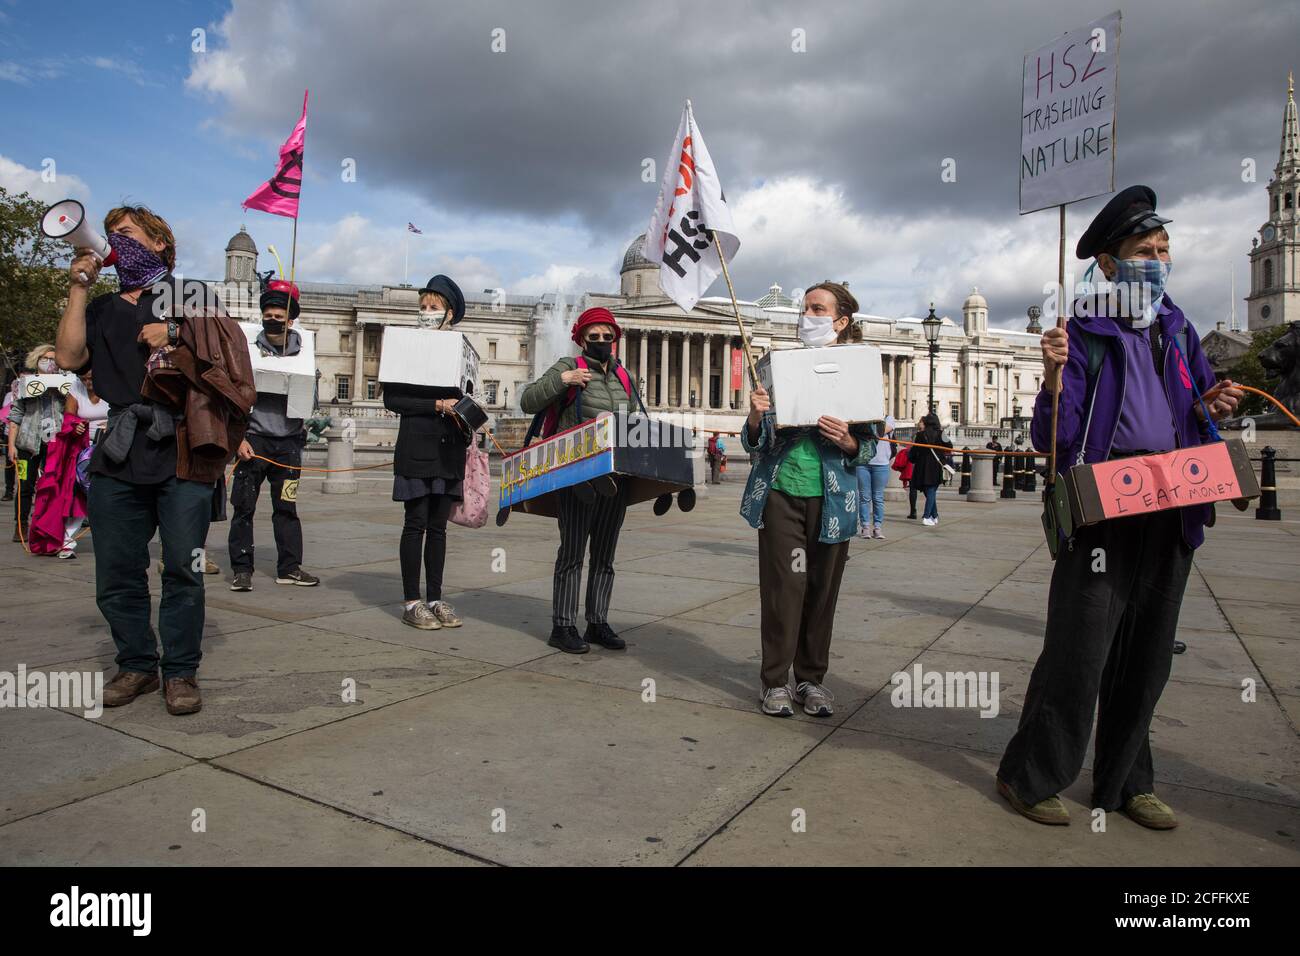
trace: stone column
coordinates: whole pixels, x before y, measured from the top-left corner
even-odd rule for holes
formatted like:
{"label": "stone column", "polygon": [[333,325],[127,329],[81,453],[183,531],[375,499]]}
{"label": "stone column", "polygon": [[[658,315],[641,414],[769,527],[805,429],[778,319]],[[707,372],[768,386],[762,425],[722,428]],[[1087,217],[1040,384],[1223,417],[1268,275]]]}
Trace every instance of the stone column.
{"label": "stone column", "polygon": [[702,351],[702,370],[701,379],[702,383],[701,406],[702,410],[709,410],[711,406],[711,334],[705,334],[703,338]]}
{"label": "stone column", "polygon": [[363,366],[364,356],[365,323],[359,322],[355,325],[354,338],[355,353],[354,360],[354,371],[350,402],[356,402],[364,397],[364,370]]}
{"label": "stone column", "polygon": [[731,381],[732,353],[731,336],[726,334],[723,338],[723,351],[722,356],[723,362],[720,393],[722,398],[722,408],[727,411],[734,408],[733,395],[730,385]]}
{"label": "stone column", "polygon": [[690,351],[690,333],[683,333],[680,379],[680,405],[684,408],[689,407]]}
{"label": "stone column", "polygon": [[966,497],[969,502],[992,503],[997,501],[997,493],[993,486],[993,459],[991,455],[973,455],[970,489]]}
{"label": "stone column", "polygon": [[669,404],[669,337],[666,332],[661,334],[660,339],[659,384],[657,399],[658,406],[665,407]]}
{"label": "stone column", "polygon": [[638,371],[640,383],[643,383],[646,390],[646,397],[649,398],[648,361],[648,353],[649,335],[647,331],[641,330],[639,334],[638,357]]}
{"label": "stone column", "polygon": [[355,458],[352,438],[344,438],[344,429],[332,426],[323,433],[327,443],[327,457],[326,468],[331,469],[331,473],[327,475],[323,483],[322,492],[326,494],[352,494],[357,492],[358,484],[354,472],[346,471],[339,473],[336,469],[351,469]]}
{"label": "stone column", "polygon": [[747,415],[749,411],[749,398],[751,389],[749,363],[749,356],[745,354],[747,347],[743,340],[739,347],[742,352],[742,368],[740,396],[740,411]]}

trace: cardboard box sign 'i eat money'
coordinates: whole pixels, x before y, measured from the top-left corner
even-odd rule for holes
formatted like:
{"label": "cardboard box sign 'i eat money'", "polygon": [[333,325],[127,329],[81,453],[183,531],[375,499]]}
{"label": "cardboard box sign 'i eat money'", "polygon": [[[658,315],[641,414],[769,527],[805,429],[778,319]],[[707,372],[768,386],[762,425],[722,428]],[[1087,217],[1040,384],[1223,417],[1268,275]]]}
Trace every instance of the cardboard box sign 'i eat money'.
{"label": "cardboard box sign 'i eat money'", "polygon": [[400,326],[388,326],[384,330],[378,379],[382,383],[399,383],[417,385],[460,388],[465,395],[473,395],[479,382],[479,356],[467,337],[459,332]]}
{"label": "cardboard box sign 'i eat money'", "polygon": [[757,362],[758,376],[771,401],[777,428],[815,426],[819,418],[827,415],[839,418],[851,424],[884,421],[884,393],[880,350],[873,345],[849,344],[814,348],[773,349]]}
{"label": "cardboard box sign 'i eat money'", "polygon": [[1219,501],[1244,501],[1259,497],[1260,488],[1245,445],[1240,439],[1229,439],[1154,455],[1119,458],[1104,462],[1073,466],[1065,476],[1065,489],[1068,493],[1071,515],[1076,526],[1086,526],[1110,519]]}
{"label": "cardboard box sign 'i eat money'", "polygon": [[262,330],[261,324],[239,323],[248,341],[255,386],[258,393],[287,395],[286,415],[290,418],[308,418],[312,417],[316,383],[316,366],[314,344],[314,333],[295,324],[289,332],[298,334],[301,344],[301,350],[293,356],[279,356],[263,353],[256,341]]}

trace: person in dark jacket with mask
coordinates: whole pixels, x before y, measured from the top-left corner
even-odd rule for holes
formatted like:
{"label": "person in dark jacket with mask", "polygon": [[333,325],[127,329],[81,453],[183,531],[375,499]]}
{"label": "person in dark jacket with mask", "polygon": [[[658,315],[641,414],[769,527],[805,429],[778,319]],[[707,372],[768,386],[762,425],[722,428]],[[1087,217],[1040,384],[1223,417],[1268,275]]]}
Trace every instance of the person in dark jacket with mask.
{"label": "person in dark jacket with mask", "polygon": [[938,526],[937,491],[944,478],[943,464],[951,465],[951,452],[952,444],[944,439],[938,416],[932,413],[922,417],[923,428],[914,441],[924,445],[935,445],[950,449],[944,452],[936,448],[914,446],[908,449],[908,457],[913,466],[912,485],[924,495],[923,525]]}
{"label": "person in dark jacket with mask", "polygon": [[[627,505],[622,486],[612,497],[597,495],[592,503],[585,503],[569,488],[560,490],[558,520],[561,541],[556,560],[553,593],[553,629],[548,644],[570,654],[587,653],[592,642],[611,650],[623,650],[627,643],[612,630],[607,620],[615,574],[613,561]],[[571,331],[573,341],[582,349],[582,362],[574,357],[562,357],[537,380],[524,387],[519,402],[524,413],[538,415],[555,406],[557,432],[596,418],[599,413],[632,408],[636,400],[629,392],[630,382],[613,352],[622,333],[611,311],[597,306],[583,311]],[[580,636],[576,630],[578,597],[584,556],[589,541],[591,561],[585,600],[586,632]],[[565,402],[572,388],[577,400]]]}
{"label": "person in dark jacket with mask", "polygon": [[[395,451],[393,500],[403,502],[405,514],[399,549],[405,604],[402,622],[424,630],[459,627],[463,623],[452,606],[441,597],[446,553],[446,527],[452,506],[462,498],[466,453],[471,436],[459,423],[452,409],[464,393],[457,387],[385,383],[382,390],[385,407],[401,416]],[[420,291],[419,327],[450,329],[464,319],[465,299],[458,285],[445,275],[436,275]],[[421,600],[420,583],[422,557],[425,580],[425,599]]]}
{"label": "person in dark jacket with mask", "polygon": [[[302,569],[303,535],[296,507],[301,462],[306,436],[303,419],[287,417],[288,395],[259,392],[249,422],[246,436],[238,449],[239,464],[234,470],[229,501],[235,513],[230,524],[228,544],[233,573],[231,591],[251,592],[254,560],[253,519],[263,480],[269,482],[273,507],[272,524],[277,553],[277,585],[318,586],[319,578]],[[272,280],[261,295],[262,329],[254,344],[266,356],[293,356],[302,349],[300,334],[292,328],[300,313],[299,291],[293,283]]]}
{"label": "person in dark jacket with mask", "polygon": [[[1194,505],[1108,520],[1077,529],[1059,550],[1049,589],[1045,643],[1030,680],[1017,731],[1007,747],[997,773],[996,788],[1017,812],[1039,823],[1062,826],[1071,820],[1057,793],[1073,783],[1082,767],[1097,710],[1091,806],[1106,811],[1120,810],[1145,828],[1171,829],[1179,824],[1172,810],[1154,795],[1154,773],[1148,728],[1171,667],[1174,637],[1194,549],[1201,545],[1213,505]],[[1045,380],[1035,405],[1032,427],[1034,448],[1049,448],[1053,381],[1061,376],[1056,438],[1058,475],[1075,465],[1196,446],[1215,439],[1214,420],[1231,415],[1243,393],[1229,382],[1213,389],[1216,380],[1193,327],[1165,292],[1171,265],[1167,219],[1156,215],[1156,196],[1147,186],[1135,186],[1118,193],[1088,226],[1076,249],[1079,259],[1094,258],[1115,293],[1077,298],[1067,328],[1050,328],[1042,337]]]}

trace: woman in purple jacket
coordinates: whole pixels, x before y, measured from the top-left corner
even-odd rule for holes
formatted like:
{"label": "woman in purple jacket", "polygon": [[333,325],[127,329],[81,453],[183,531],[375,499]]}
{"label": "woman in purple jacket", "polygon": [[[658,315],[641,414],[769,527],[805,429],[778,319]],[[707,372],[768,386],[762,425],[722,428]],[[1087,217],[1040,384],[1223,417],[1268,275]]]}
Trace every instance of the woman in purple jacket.
{"label": "woman in purple jacket", "polygon": [[[1155,796],[1148,726],[1170,671],[1178,617],[1194,549],[1202,543],[1213,506],[1195,505],[1132,516],[1079,528],[1060,547],[1050,586],[1044,647],[1032,674],[1017,732],[1007,747],[997,774],[997,790],[1022,815],[1043,824],[1069,824],[1069,813],[1057,795],[1079,776],[1091,733],[1094,707],[1098,712],[1091,807],[1123,811],[1141,826],[1170,830],[1178,824],[1172,810]],[[1051,328],[1042,336],[1045,382],[1036,402],[1032,430],[1035,448],[1049,447],[1052,376],[1062,374],[1057,432],[1057,471],[1063,475],[1071,466],[1204,444],[1212,434],[1209,420],[1230,416],[1244,393],[1227,383],[1211,403],[1200,399],[1216,383],[1194,328],[1164,292],[1170,270],[1168,220],[1156,215],[1156,196],[1147,186],[1133,186],[1117,194],[1096,217],[1076,246],[1079,259],[1094,258],[1115,292],[1076,299],[1068,328]]]}

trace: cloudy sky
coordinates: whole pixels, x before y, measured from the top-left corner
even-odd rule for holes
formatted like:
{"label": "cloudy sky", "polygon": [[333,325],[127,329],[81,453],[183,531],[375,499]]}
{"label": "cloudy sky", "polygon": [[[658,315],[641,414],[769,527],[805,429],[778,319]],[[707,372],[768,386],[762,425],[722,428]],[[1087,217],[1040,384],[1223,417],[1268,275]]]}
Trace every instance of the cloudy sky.
{"label": "cloudy sky", "polygon": [[[992,324],[1018,327],[1056,271],[1056,213],[1017,214],[1023,54],[1114,9],[1115,0],[1062,3],[948,0],[796,2],[655,2],[352,0],[243,0],[54,4],[32,0],[0,0],[0,185],[51,200],[76,195],[98,216],[123,199],[149,204],[174,223],[184,273],[219,278],[225,241],[245,222],[262,250],[271,242],[287,257],[290,222],[239,206],[274,169],[276,150],[296,120],[305,88],[311,92],[297,266],[302,281],[401,282],[407,221],[426,232],[409,243],[412,281],[446,271],[471,290],[498,287],[517,294],[614,290],[623,249],[648,223],[683,102],[689,96],[733,209],[743,243],[732,272],[740,296],[754,299],[775,281],[789,290],[828,278],[849,280],[865,311],[886,315],[923,314],[928,299],[953,316],[974,284],[989,298]],[[1229,315],[1229,270],[1235,266],[1239,298],[1247,293],[1247,251],[1266,214],[1265,185],[1277,160],[1287,70],[1299,67],[1300,5],[1291,0],[1141,0],[1122,7],[1116,183],[1149,183],[1173,225],[1171,294],[1204,331]],[[1069,247],[1104,201],[1103,197],[1069,206]],[[1257,163],[1257,182],[1242,182],[1244,160]],[[940,179],[946,159],[955,160],[956,182]]]}

